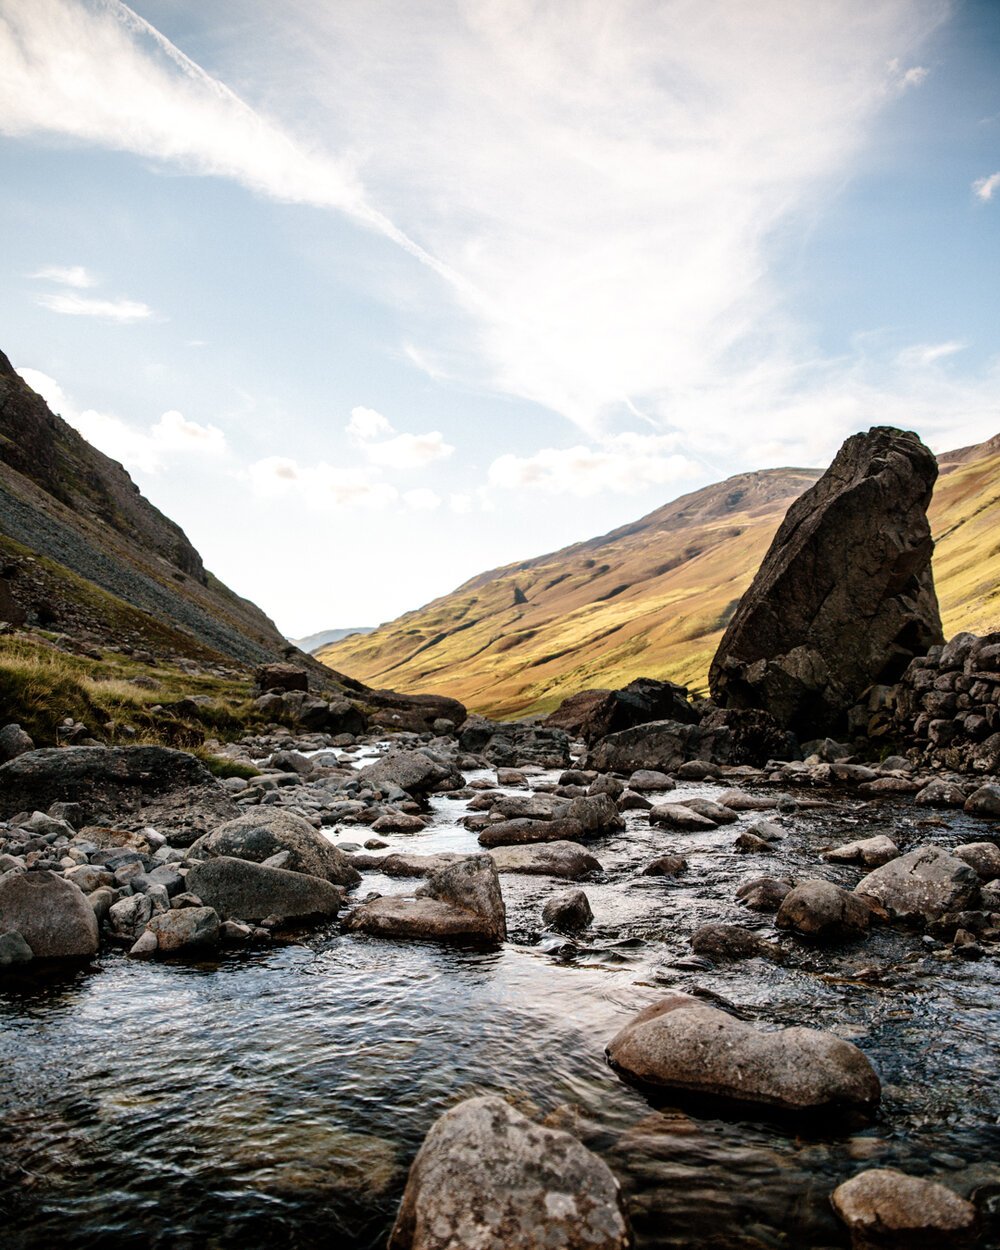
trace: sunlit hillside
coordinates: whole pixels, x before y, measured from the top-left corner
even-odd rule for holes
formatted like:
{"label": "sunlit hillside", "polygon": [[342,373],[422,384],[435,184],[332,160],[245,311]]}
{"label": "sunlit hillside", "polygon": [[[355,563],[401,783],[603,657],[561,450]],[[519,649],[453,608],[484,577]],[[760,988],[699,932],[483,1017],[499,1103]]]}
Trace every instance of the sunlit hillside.
{"label": "sunlit hillside", "polygon": [[[365,682],[406,691],[437,691],[459,698],[476,711],[509,717],[551,710],[570,694],[586,687],[619,686],[640,675],[667,678],[704,691],[709,662],[736,603],[749,584],[789,504],[820,474],[811,469],[775,469],[740,475],[683,497],[624,528],[551,554],[484,573],[449,594],[362,637],[352,637],[319,652],[320,660]],[[942,470],[931,508],[932,527],[938,542],[934,566],[946,635],[965,628],[980,632],[1000,628],[1000,436],[987,443],[940,457]]]}

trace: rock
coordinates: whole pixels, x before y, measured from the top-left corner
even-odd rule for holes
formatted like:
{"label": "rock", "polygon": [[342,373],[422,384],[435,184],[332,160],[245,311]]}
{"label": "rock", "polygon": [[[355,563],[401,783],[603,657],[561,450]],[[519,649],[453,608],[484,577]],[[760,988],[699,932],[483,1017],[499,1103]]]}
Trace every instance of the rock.
{"label": "rock", "polygon": [[399,812],[387,812],[378,818],[370,827],[374,833],[417,833],[423,831],[426,827],[426,822],[417,816]]}
{"label": "rock", "polygon": [[581,845],[566,840],[536,845],[502,847],[491,851],[490,855],[496,866],[498,873],[519,873],[529,875],[548,875],[577,881],[593,872],[603,871],[602,864]]}
{"label": "rock", "polygon": [[777,911],[784,899],[793,887],[790,881],[768,877],[759,877],[746,882],[739,887],[736,893],[736,899],[753,911],[769,913]]}
{"label": "rock", "polygon": [[81,889],[85,894],[89,894],[103,887],[113,887],[115,883],[115,875],[99,865],[82,864],[72,869],[68,869],[64,875],[66,880],[70,881]]}
{"label": "rock", "polygon": [[530,763],[547,768],[566,768],[570,763],[570,737],[564,730],[552,727],[541,727],[520,722],[496,722],[480,716],[469,716],[456,735],[463,752],[479,755],[495,766],[520,767]]}
{"label": "rock", "polygon": [[654,721],[666,720],[694,724],[699,719],[689,701],[687,689],[672,683],[640,677],[619,690],[585,690],[568,698],[544,722],[546,726],[560,728],[590,745],[609,734]]}
{"label": "rock", "polygon": [[542,913],[543,923],[551,927],[564,930],[574,930],[584,928],[592,922],[593,914],[588,897],[583,890],[571,890],[549,898],[544,905]]}
{"label": "rock", "polygon": [[[257,921],[276,915],[287,921],[337,916],[342,900],[341,892],[327,879],[301,872],[267,867],[246,859],[221,856],[194,866],[187,874],[187,892],[195,895],[204,907],[214,909],[222,919]],[[176,910],[177,897],[172,901]]]}
{"label": "rock", "polygon": [[736,812],[774,810],[778,802],[778,796],[753,795],[737,789],[730,789],[717,796],[715,800],[718,804]]}
{"label": "rock", "polygon": [[870,838],[827,849],[822,852],[822,857],[829,862],[838,863],[859,863],[868,868],[875,868],[892,861],[900,855],[899,847],[886,835],[877,835]]}
{"label": "rock", "polygon": [[145,930],[139,935],[127,954],[133,958],[150,958],[155,954],[158,948],[158,941],[155,933]]}
{"label": "rock", "polygon": [[864,782],[858,786],[858,793],[865,797],[876,797],[888,795],[916,795],[921,789],[920,783],[908,777],[896,776],[882,776],[872,781]]}
{"label": "rock", "polygon": [[871,909],[864,899],[843,889],[832,882],[821,879],[814,879],[800,883],[783,898],[774,922],[779,929],[793,930],[801,935],[825,941],[858,936],[866,931],[870,925],[872,917]]}
{"label": "rock", "polygon": [[[430,730],[440,734],[437,722],[450,721],[452,728],[463,725],[467,717],[466,708],[458,700],[441,695],[417,694],[404,694],[389,690],[365,691],[364,700],[371,710],[371,724],[380,727],[419,733]],[[352,733],[361,731],[350,729]]]}
{"label": "rock", "polygon": [[35,744],[29,735],[16,723],[9,723],[0,728],[0,761],[6,762],[35,749]]}
{"label": "rock", "polygon": [[636,810],[649,811],[653,805],[645,795],[626,790],[618,801],[619,810],[623,812],[631,810]]}
{"label": "rock", "polygon": [[772,853],[774,849],[769,842],[750,832],[744,831],[738,835],[734,842],[734,849],[737,853],[746,854],[765,854]]}
{"label": "rock", "polygon": [[727,729],[703,730],[700,725],[682,723],[672,719],[645,724],[609,735],[591,747],[586,756],[583,766],[602,772],[629,774],[642,769],[674,774],[687,760],[698,759],[709,761],[728,759],[729,733]]}
{"label": "rock", "polygon": [[696,812],[686,805],[678,804],[662,804],[652,808],[649,813],[649,824],[662,825],[669,828],[688,831],[698,831],[711,830],[717,828],[717,822]]}
{"label": "rock", "polygon": [[575,799],[570,802],[566,815],[567,820],[578,822],[583,833],[590,834],[613,832],[623,828],[623,823],[613,798],[608,793],[598,793]]}
{"label": "rock", "polygon": [[569,840],[573,841],[585,835],[583,827],[577,820],[557,818],[551,820],[523,818],[515,818],[488,825],[478,836],[478,843],[485,848]]}
{"label": "rock", "polygon": [[37,958],[61,958],[90,957],[97,953],[99,938],[97,921],[93,910],[82,891],[74,884],[48,870],[9,874],[0,881],[0,932],[17,931]]}
{"label": "rock", "polygon": [[795,735],[782,726],[771,712],[757,708],[716,708],[701,721],[702,730],[713,730],[728,735],[727,759],[731,763],[762,767],[770,760],[781,760],[793,758],[797,752]]}
{"label": "rock", "polygon": [[897,681],[913,657],[944,641],[931,569],[932,540],[926,514],[937,473],[937,461],[915,434],[878,427],[848,439],[823,477],[790,507],[754,580],[736,610],[711,665],[709,679],[712,697],[721,708],[759,708],[769,711],[780,725],[806,738],[838,731],[867,687]]}
{"label": "rock", "polygon": [[905,1250],[917,1247],[935,1248],[963,1244],[973,1235],[976,1223],[976,1207],[948,1188],[931,1180],[910,1176],[892,1168],[865,1170],[837,1187],[831,1196],[831,1205],[850,1231],[854,1250],[887,1250],[890,1246]]}
{"label": "rock", "polygon": [[733,960],[772,955],[777,949],[750,931],[738,925],[712,923],[701,926],[692,933],[690,943],[694,953],[716,961]]}
{"label": "rock", "polygon": [[611,1066],[640,1084],[792,1111],[872,1109],[880,1100],[880,1083],[869,1061],[859,1049],[829,1033],[811,1029],[795,1028],[766,1032],[686,995],[673,994],[641,1012],[620,1031],[606,1049]]}
{"label": "rock", "polygon": [[676,782],[668,775],[660,771],[648,769],[639,769],[632,773],[628,779],[628,789],[635,792],[644,793],[652,791],[669,791],[676,788]]}
{"label": "rock", "polygon": [[154,935],[159,953],[166,954],[195,949],[200,949],[217,945],[220,939],[220,915],[210,906],[172,910],[153,916],[145,931]]}
{"label": "rock", "polygon": [[309,691],[308,675],[306,671],[294,665],[274,663],[261,666],[255,672],[255,680],[258,691],[262,694],[273,692],[280,693],[291,691]]}
{"label": "rock", "polygon": [[714,822],[718,825],[735,823],[739,818],[735,811],[703,796],[689,799],[679,800],[681,805]]}
{"label": "rock", "polygon": [[914,799],[915,805],[946,808],[954,807],[963,808],[968,797],[966,791],[956,783],[942,779],[934,779],[916,793]]}
{"label": "rock", "polygon": [[367,932],[377,936],[437,940],[460,939],[498,945],[506,939],[506,916],[495,865],[488,854],[462,857],[431,874],[415,898],[393,896],[376,898],[358,907],[347,919],[347,928]]}
{"label": "rock", "polygon": [[454,852],[442,852],[422,855],[402,852],[394,852],[384,856],[359,853],[352,856],[352,863],[362,870],[373,870],[395,878],[424,877],[454,862],[463,856]]}
{"label": "rock", "polygon": [[276,807],[257,807],[219,826],[194,842],[189,852],[191,858],[208,858],[222,856],[260,863],[281,852],[288,852],[289,857],[285,864],[287,870],[322,878],[347,888],[358,883],[360,876],[346,855],[335,847],[303,818]]}
{"label": "rock", "polygon": [[82,821],[108,825],[124,814],[144,813],[143,822],[167,829],[190,822],[193,811],[224,820],[239,812],[226,791],[198,759],[185,752],[157,746],[113,747],[73,746],[34,750],[0,766],[0,798],[6,811],[45,809],[59,800],[79,803]]}
{"label": "rock", "polygon": [[431,874],[421,892],[425,897],[471,912],[482,921],[482,935],[499,943],[506,939],[506,913],[495,864],[490,856],[477,854],[461,858]]}
{"label": "rock", "polygon": [[974,869],[940,847],[922,846],[876,869],[861,880],[855,888],[856,893],[873,898],[896,919],[905,922],[926,922],[938,919],[946,913],[966,909],[976,898],[979,879]]}
{"label": "rock", "polygon": [[33,957],[33,953],[31,948],[20,933],[15,930],[0,933],[0,971],[30,963]]}
{"label": "rock", "polygon": [[469,1098],[444,1114],[430,1130],[412,1166],[398,1215],[388,1242],[388,1250],[596,1250],[627,1250],[632,1241],[617,1182],[606,1164],[568,1133],[535,1125],[498,1097]]}
{"label": "rock", "polygon": [[121,899],[113,904],[108,910],[108,923],[111,936],[121,942],[132,942],[143,932],[148,922],[159,908],[156,899],[146,894],[134,894]]}
{"label": "rock", "polygon": [[953,849],[953,855],[973,868],[982,881],[988,882],[1000,878],[1000,847],[990,842],[961,844]]}
{"label": "rock", "polygon": [[642,876],[664,876],[675,877],[688,869],[688,861],[682,856],[674,854],[666,854],[651,861],[642,871]]}
{"label": "rock", "polygon": [[394,788],[402,789],[413,795],[422,795],[446,786],[456,790],[464,786],[464,777],[452,766],[447,766],[437,762],[421,751],[392,750],[373,764],[361,769],[358,774],[359,780],[375,789],[384,791]]}
{"label": "rock", "polygon": [[992,783],[987,783],[975,790],[968,798],[963,809],[969,814],[993,817],[1000,817],[1000,784]]}
{"label": "rock", "polygon": [[783,827],[772,821],[758,821],[748,827],[747,833],[765,842],[772,843],[783,841],[787,835]]}

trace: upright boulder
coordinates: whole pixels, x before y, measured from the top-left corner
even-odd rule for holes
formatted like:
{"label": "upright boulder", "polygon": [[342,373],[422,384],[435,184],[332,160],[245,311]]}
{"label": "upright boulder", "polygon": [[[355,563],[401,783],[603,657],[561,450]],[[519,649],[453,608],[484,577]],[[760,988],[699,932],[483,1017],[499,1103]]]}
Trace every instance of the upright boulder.
{"label": "upright boulder", "polygon": [[99,936],[95,913],[87,898],[77,886],[48,870],[8,875],[0,883],[0,933],[13,931],[20,934],[36,958],[71,958],[88,957],[97,953]]}
{"label": "upright boulder", "polygon": [[744,595],[715,655],[708,678],[713,699],[723,708],[768,710],[781,725],[806,738],[841,730],[847,711],[870,685],[897,681],[913,657],[944,641],[931,567],[933,544],[926,513],[938,471],[935,457],[916,435],[884,426],[848,438],[824,476],[791,506],[749,590]]}
{"label": "upright boulder", "polygon": [[569,697],[543,723],[548,727],[559,728],[582,738],[589,745],[609,734],[653,721],[670,720],[682,723],[695,723],[698,718],[689,701],[687,689],[674,683],[647,678],[638,678],[619,690],[583,690]]}

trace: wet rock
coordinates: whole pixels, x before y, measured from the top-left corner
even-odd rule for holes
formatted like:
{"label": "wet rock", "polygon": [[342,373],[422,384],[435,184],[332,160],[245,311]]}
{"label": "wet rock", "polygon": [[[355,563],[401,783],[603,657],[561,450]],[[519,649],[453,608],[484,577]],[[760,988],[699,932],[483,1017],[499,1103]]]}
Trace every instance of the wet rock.
{"label": "wet rock", "polygon": [[753,795],[737,789],[730,789],[717,796],[715,800],[718,804],[736,812],[774,810],[778,802],[778,796]]}
{"label": "wet rock", "polygon": [[681,805],[688,807],[697,814],[705,817],[718,825],[735,823],[739,818],[737,813],[728,807],[709,799],[701,797],[680,800]]}
{"label": "wet rock", "polygon": [[[328,879],[300,872],[268,867],[250,860],[225,856],[220,856],[191,867],[186,880],[187,892],[196,896],[202,906],[214,909],[222,919],[259,921],[273,915],[288,921],[337,916],[342,900],[341,892]],[[177,910],[178,897],[174,897],[172,910]]]}
{"label": "wet rock", "polygon": [[686,831],[702,831],[715,829],[718,825],[716,821],[695,811],[684,804],[661,804],[652,808],[649,814],[649,823]]}
{"label": "wet rock", "polygon": [[566,768],[570,763],[570,736],[560,728],[535,726],[519,722],[496,722],[480,716],[470,716],[458,731],[457,738],[463,751],[481,755],[492,765],[520,767],[528,763],[550,768]]}
{"label": "wet rock", "polygon": [[882,776],[870,781],[864,782],[858,786],[858,793],[866,797],[878,797],[882,796],[918,794],[922,788],[921,783],[909,777],[895,776]]}
{"label": "wet rock", "polygon": [[593,921],[593,914],[589,900],[583,890],[571,890],[554,896],[547,900],[543,907],[542,916],[543,922],[550,927],[571,931],[587,927]]}
{"label": "wet rock", "polygon": [[445,788],[460,789],[464,784],[464,779],[455,767],[439,763],[420,751],[392,750],[378,761],[360,770],[357,776],[361,782],[375,789],[385,791],[395,787],[417,796]]}
{"label": "wet rock", "polygon": [[624,826],[613,798],[608,793],[599,793],[575,799],[570,802],[566,814],[568,820],[578,822],[584,834],[592,834],[616,831]]}
{"label": "wet rock", "polygon": [[837,1187],[831,1196],[831,1203],[836,1213],[850,1230],[853,1250],[887,1250],[891,1247],[907,1250],[919,1247],[933,1248],[966,1244],[975,1231],[976,1211],[972,1204],[938,1182],[910,1176],[896,1169],[880,1169],[865,1170]]}
{"label": "wet rock", "polygon": [[688,862],[683,856],[674,854],[666,854],[655,859],[642,870],[642,876],[663,876],[674,877],[686,871],[688,867]]}
{"label": "wet rock", "polygon": [[722,708],[761,708],[804,737],[837,730],[867,687],[898,679],[911,659],[944,640],[931,569],[933,542],[925,513],[938,472],[936,459],[915,434],[879,427],[847,439],[825,475],[792,505],[728,627],[710,667],[709,682],[713,699]]}
{"label": "wet rock", "polygon": [[762,767],[770,760],[788,759],[797,753],[796,736],[783,727],[771,712],[756,708],[717,708],[705,717],[701,724],[704,730],[712,729],[728,734],[727,758],[730,762]]}
{"label": "wet rock", "polygon": [[737,853],[746,854],[766,854],[773,853],[774,848],[769,842],[750,832],[744,831],[738,835],[734,842],[734,849]]}
{"label": "wet rock", "polygon": [[765,842],[772,843],[783,841],[787,836],[786,830],[775,822],[769,821],[757,821],[748,827],[747,833]]}
{"label": "wet rock", "polygon": [[121,899],[113,904],[108,910],[108,923],[110,935],[118,941],[131,943],[143,932],[148,922],[156,911],[161,910],[161,906],[155,898],[146,894],[134,894]]}
{"label": "wet rock", "polygon": [[897,920],[914,923],[933,921],[946,913],[966,909],[976,899],[979,879],[974,869],[943,849],[935,846],[923,846],[886,864],[864,877],[855,888],[856,893],[873,898]]}
{"label": "wet rock", "polygon": [[154,935],[159,953],[168,954],[191,950],[198,950],[217,945],[220,940],[220,918],[215,909],[209,906],[168,911],[154,916],[149,921],[146,932]]}
{"label": "wet rock", "polygon": [[93,956],[98,950],[98,927],[96,917],[86,897],[76,885],[48,870],[9,874],[0,881],[0,932],[17,931],[28,945],[36,958],[68,958]]}
{"label": "wet rock", "polygon": [[719,766],[712,762],[699,759],[687,761],[680,765],[675,774],[678,780],[701,781],[720,776]]}
{"label": "wet rock", "polygon": [[0,728],[0,761],[6,762],[35,749],[35,744],[29,735],[16,723],[9,723]]}
{"label": "wet rock", "polygon": [[776,912],[784,899],[793,887],[792,882],[767,876],[753,879],[741,885],[736,892],[735,898],[753,911],[765,913]]}
{"label": "wet rock", "polygon": [[1000,847],[991,842],[966,843],[953,848],[952,854],[973,868],[982,881],[989,882],[1000,878]]}
{"label": "wet rock", "polygon": [[559,841],[542,844],[525,846],[509,846],[496,849],[490,852],[499,874],[518,873],[528,875],[546,875],[572,880],[579,880],[594,872],[603,871],[600,862],[581,845],[568,841]]}
{"label": "wet rock", "polygon": [[756,1104],[788,1111],[806,1111],[874,1108],[880,1097],[880,1081],[861,1050],[827,1032],[796,1027],[767,1033],[689,996],[675,993],[641,1012],[612,1039],[606,1052],[613,1067],[639,1084],[706,1095],[739,1103]]}
{"label": "wet rock", "polygon": [[158,946],[156,935],[145,929],[139,936],[129,950],[129,958],[150,958],[156,953]]}
{"label": "wet rock", "polygon": [[618,801],[619,810],[623,812],[631,810],[637,810],[648,811],[652,808],[653,804],[645,795],[628,790],[626,790]]}
{"label": "wet rock", "polygon": [[729,924],[705,924],[695,930],[690,937],[690,945],[695,953],[717,962],[773,955],[776,948],[742,926]]}
{"label": "wet rock", "polygon": [[609,771],[628,775],[639,769],[675,773],[687,760],[700,759],[708,761],[728,759],[730,735],[728,729],[705,729],[697,725],[665,720],[642,725],[613,734],[600,740],[587,753],[584,766],[603,772]]}
{"label": "wet rock", "polygon": [[821,879],[814,879],[800,883],[783,898],[775,919],[776,927],[822,941],[856,937],[867,931],[872,919],[871,909],[864,899],[843,889],[832,882]]}
{"label": "wet rock", "polygon": [[463,857],[457,852],[443,852],[427,854],[419,854],[400,852],[393,852],[386,856],[358,853],[352,857],[352,863],[362,870],[374,870],[390,877],[401,878],[425,877]]}
{"label": "wet rock", "polygon": [[430,1130],[412,1166],[402,1202],[388,1245],[388,1250],[558,1250],[624,1250],[633,1244],[616,1179],[605,1164],[571,1135],[534,1124],[498,1097],[479,1097],[466,1100],[443,1115]]}
{"label": "wet rock", "polygon": [[190,848],[190,858],[209,858],[222,856],[260,863],[279,853],[288,852],[289,858],[284,865],[288,870],[326,879],[349,888],[361,879],[346,855],[331,844],[303,818],[280,808],[258,807],[221,825],[197,840]]}
{"label": "wet rock", "polygon": [[572,841],[584,835],[585,831],[582,825],[576,820],[560,818],[550,819],[513,818],[491,824],[481,831],[477,840],[481,846],[488,848],[559,841]]}
{"label": "wet rock", "polygon": [[939,808],[964,807],[968,796],[966,790],[954,782],[943,779],[934,779],[915,794],[914,801],[916,805]]}
{"label": "wet rock", "polygon": [[629,776],[627,785],[629,790],[641,793],[653,791],[669,791],[676,788],[676,783],[670,776],[663,772],[649,769],[640,769],[635,771]]}
{"label": "wet rock", "polygon": [[399,812],[388,812],[380,816],[370,827],[374,833],[418,833],[426,829],[426,822],[417,816]]}
{"label": "wet rock", "polygon": [[33,957],[33,952],[23,936],[15,930],[0,933],[0,971],[21,966],[31,961]]}
{"label": "wet rock", "polygon": [[506,939],[506,917],[495,866],[488,854],[463,857],[431,874],[416,898],[393,896],[376,898],[360,906],[348,918],[346,927],[379,936],[433,940],[459,939],[499,944]]}
{"label": "wet rock", "polygon": [[830,863],[859,863],[868,868],[875,868],[892,861],[901,854],[897,846],[887,835],[877,835],[869,838],[827,849],[822,852],[822,857]]}
{"label": "wet rock", "polygon": [[1000,784],[988,783],[973,791],[966,801],[964,810],[969,814],[992,817],[1000,817]]}
{"label": "wet rock", "polygon": [[483,935],[499,943],[506,939],[506,913],[495,864],[489,855],[473,855],[462,858],[432,873],[420,893],[428,898],[470,911],[481,919]]}

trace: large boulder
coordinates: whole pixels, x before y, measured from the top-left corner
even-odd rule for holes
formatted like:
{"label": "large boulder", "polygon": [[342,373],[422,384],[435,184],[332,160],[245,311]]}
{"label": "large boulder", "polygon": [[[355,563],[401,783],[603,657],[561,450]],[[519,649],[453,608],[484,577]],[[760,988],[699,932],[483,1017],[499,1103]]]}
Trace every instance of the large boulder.
{"label": "large boulder", "polygon": [[156,746],[109,747],[95,746],[73,746],[28,751],[0,767],[0,814],[29,810],[47,810],[54,802],[78,803],[78,824],[112,824],[128,816],[134,824],[148,823],[165,830],[190,829],[201,833],[211,820],[227,820],[240,810],[202,762],[187,752]]}
{"label": "large boulder", "polygon": [[489,1096],[467,1099],[444,1114],[431,1128],[412,1166],[401,1206],[387,1246],[390,1250],[627,1250],[632,1240],[617,1181],[605,1163],[569,1133],[537,1126],[499,1097]]}
{"label": "large boulder", "polygon": [[69,958],[94,956],[98,951],[99,937],[96,916],[87,898],[77,886],[48,870],[11,874],[0,881],[0,933],[13,930],[20,934],[36,958]]}
{"label": "large boulder", "polygon": [[710,668],[709,681],[713,699],[723,708],[759,708],[769,711],[780,725],[805,738],[840,731],[847,713],[869,686],[897,681],[913,657],[944,641],[931,568],[933,545],[926,512],[937,475],[936,459],[915,434],[878,426],[848,439],[823,477],[792,505],[727,629]]}
{"label": "large boulder", "polygon": [[551,876],[569,880],[577,880],[603,870],[600,862],[581,845],[571,841],[560,841],[541,844],[498,847],[490,852],[498,873]]}
{"label": "large boulder", "polygon": [[932,1180],[910,1176],[895,1169],[877,1168],[861,1172],[837,1187],[831,1196],[831,1205],[851,1233],[853,1250],[887,1250],[891,1247],[907,1250],[917,1247],[955,1247],[966,1244],[976,1229],[976,1207],[952,1190]]}
{"label": "large boulder", "polygon": [[569,697],[544,722],[545,726],[563,729],[590,744],[609,734],[653,721],[671,720],[683,723],[695,723],[699,719],[689,702],[687,689],[674,683],[647,678],[639,678],[618,690],[585,690]]}
{"label": "large boulder", "polygon": [[444,788],[458,789],[464,785],[464,778],[456,768],[438,762],[422,751],[392,750],[376,762],[361,769],[358,774],[359,780],[375,789],[386,790],[397,788],[416,796]]}
{"label": "large boulder", "polygon": [[461,858],[431,873],[415,897],[385,896],[376,898],[357,908],[347,920],[347,927],[379,936],[433,940],[456,939],[498,945],[506,939],[506,914],[495,866],[489,855],[474,855]]}
{"label": "large boulder", "polygon": [[570,762],[570,737],[563,729],[518,722],[500,722],[476,715],[469,716],[457,734],[460,747],[465,752],[481,755],[496,767],[519,767],[527,763],[549,768],[567,768]]}
{"label": "large boulder", "polygon": [[407,694],[386,690],[370,690],[361,696],[370,710],[369,718],[372,724],[384,728],[412,732],[437,731],[440,727],[439,722],[450,722],[452,727],[460,726],[467,718],[465,706],[457,700],[446,696],[429,694]]}
{"label": "large boulder", "polygon": [[873,912],[864,899],[825,879],[813,879],[802,882],[787,893],[781,903],[775,918],[775,926],[780,929],[791,930],[801,935],[821,941],[832,941],[859,936],[870,927]]}
{"label": "large boulder", "polygon": [[766,1032],[685,994],[673,994],[639,1013],[611,1040],[606,1053],[613,1067],[640,1084],[796,1112],[873,1108],[880,1100],[880,1083],[871,1064],[859,1049],[827,1032],[797,1027]]}
{"label": "large boulder", "polygon": [[0,761],[8,761],[35,749],[33,739],[16,723],[9,723],[0,728]]}
{"label": "large boulder", "polygon": [[698,725],[666,720],[641,725],[609,735],[590,748],[581,766],[601,772],[632,773],[639,769],[671,773],[687,761],[694,760],[721,762],[728,761],[731,735],[727,728],[705,729]]}
{"label": "large boulder", "polygon": [[273,915],[289,921],[336,916],[341,904],[341,892],[328,880],[301,872],[269,867],[248,860],[223,856],[208,860],[191,868],[187,875],[186,888],[223,919],[258,921]]}
{"label": "large boulder", "polygon": [[210,858],[224,856],[260,863],[281,852],[288,852],[283,866],[286,870],[322,878],[347,888],[358,883],[360,876],[347,855],[335,847],[304,818],[276,807],[258,807],[221,825],[199,839],[189,849],[190,858]]}
{"label": "large boulder", "polygon": [[908,923],[931,922],[950,912],[959,912],[974,904],[978,892],[979,878],[974,868],[940,847],[928,845],[920,847],[887,863],[865,876],[854,889],[856,893],[874,899],[896,919]]}

